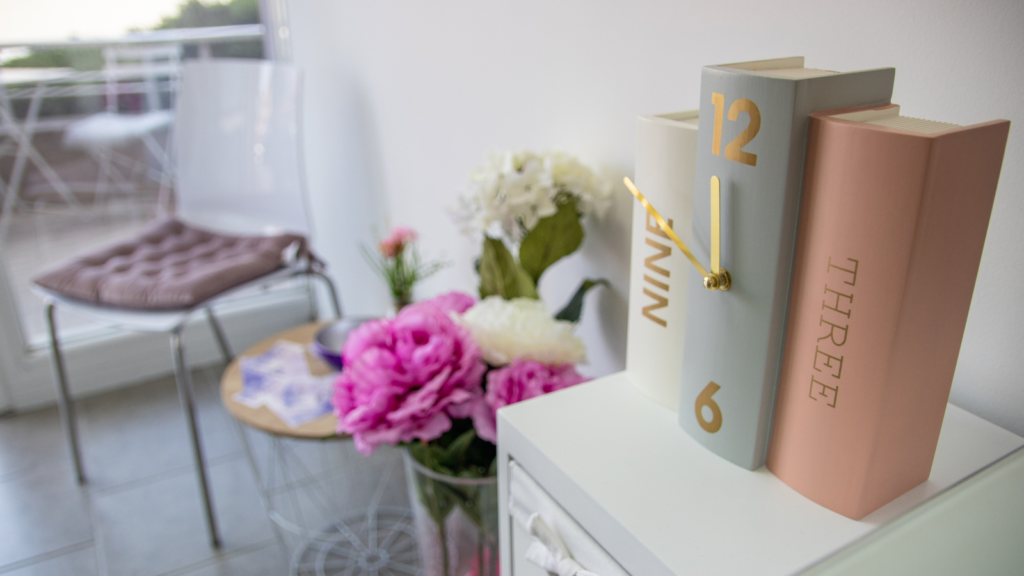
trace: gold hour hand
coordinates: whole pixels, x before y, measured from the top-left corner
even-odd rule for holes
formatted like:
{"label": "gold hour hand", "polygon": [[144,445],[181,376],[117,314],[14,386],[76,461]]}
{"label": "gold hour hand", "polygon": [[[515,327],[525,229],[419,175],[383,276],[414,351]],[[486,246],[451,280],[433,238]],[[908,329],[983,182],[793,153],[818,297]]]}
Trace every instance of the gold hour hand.
{"label": "gold hour hand", "polygon": [[721,220],[720,209],[720,179],[716,176],[712,176],[711,181],[710,206],[711,210],[711,273],[717,275],[720,271],[720,224]]}
{"label": "gold hour hand", "polygon": [[712,176],[711,181],[710,201],[711,211],[711,276],[717,278],[718,284],[716,288],[709,287],[709,279],[705,277],[705,286],[711,289],[728,290],[731,285],[731,278],[728,272],[720,266],[721,252],[721,206],[720,179],[716,176]]}

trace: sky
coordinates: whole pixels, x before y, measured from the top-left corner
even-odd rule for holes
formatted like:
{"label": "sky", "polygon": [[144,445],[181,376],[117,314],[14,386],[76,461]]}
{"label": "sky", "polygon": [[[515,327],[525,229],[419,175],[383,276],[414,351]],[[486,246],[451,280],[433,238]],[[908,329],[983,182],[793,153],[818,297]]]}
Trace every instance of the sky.
{"label": "sky", "polygon": [[75,38],[84,39],[117,37],[132,28],[147,28],[156,25],[162,16],[174,14],[182,0],[0,0],[0,44],[16,41],[50,40]]}

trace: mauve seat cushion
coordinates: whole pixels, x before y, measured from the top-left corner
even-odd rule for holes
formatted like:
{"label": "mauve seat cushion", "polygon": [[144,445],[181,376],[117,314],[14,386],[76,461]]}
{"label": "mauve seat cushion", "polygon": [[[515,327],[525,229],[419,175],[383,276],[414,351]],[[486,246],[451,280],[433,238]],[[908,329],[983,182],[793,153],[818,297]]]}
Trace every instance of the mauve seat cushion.
{"label": "mauve seat cushion", "polygon": [[300,254],[307,254],[304,237],[295,235],[241,237],[218,234],[191,227],[173,218],[161,218],[152,222],[134,237],[82,255],[40,274],[33,281],[41,287],[71,299],[99,305],[140,310],[178,310],[191,308],[227,290],[275,271],[283,266],[283,252],[296,243]]}

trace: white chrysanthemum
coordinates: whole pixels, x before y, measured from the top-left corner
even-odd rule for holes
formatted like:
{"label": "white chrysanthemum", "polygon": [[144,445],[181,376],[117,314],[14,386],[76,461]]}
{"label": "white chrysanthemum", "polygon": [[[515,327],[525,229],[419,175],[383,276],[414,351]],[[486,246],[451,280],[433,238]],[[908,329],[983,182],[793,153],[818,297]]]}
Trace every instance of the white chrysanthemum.
{"label": "white chrysanthemum", "polygon": [[481,349],[484,360],[494,366],[506,365],[515,359],[527,359],[551,365],[574,364],[585,361],[586,353],[582,340],[573,334],[573,324],[567,321],[555,320],[539,300],[524,298],[505,300],[498,296],[489,296],[464,313],[459,321],[470,330],[474,339]]}
{"label": "white chrysanthemum", "polygon": [[484,166],[472,173],[470,179],[470,195],[461,199],[461,211],[465,232],[482,231],[494,237],[504,235],[514,240],[519,240],[523,228],[532,229],[540,219],[553,214],[558,210],[554,200],[556,192],[542,158],[531,152],[506,153],[492,155]]}
{"label": "white chrysanthemum", "polygon": [[491,155],[485,164],[471,174],[468,194],[460,199],[457,218],[461,221],[464,233],[483,232],[493,237],[505,236],[517,244],[525,232],[532,230],[540,219],[553,215],[557,210],[556,200],[560,194],[567,194],[577,199],[577,208],[583,216],[592,213],[600,217],[610,204],[611,186],[572,156],[559,152],[539,154],[529,151],[519,151]]}
{"label": "white chrysanthemum", "polygon": [[583,215],[593,214],[601,218],[611,205],[612,186],[601,178],[576,158],[563,152],[551,152],[544,155],[545,166],[556,188],[560,191],[566,192],[578,199],[577,208]]}

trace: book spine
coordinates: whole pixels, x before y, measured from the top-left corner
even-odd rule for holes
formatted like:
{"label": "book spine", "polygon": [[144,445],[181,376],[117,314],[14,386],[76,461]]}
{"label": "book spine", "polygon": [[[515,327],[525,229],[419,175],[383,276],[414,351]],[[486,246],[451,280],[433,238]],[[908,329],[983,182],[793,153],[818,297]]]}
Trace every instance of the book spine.
{"label": "book spine", "polygon": [[[686,317],[687,283],[687,261],[675,253],[679,250],[641,206],[634,205],[633,210],[629,308],[628,312],[627,371],[632,382],[639,390],[659,404],[675,412],[679,404]],[[693,188],[698,129],[698,110],[638,118],[635,169],[636,184],[685,243],[691,240]]]}
{"label": "book spine", "polygon": [[727,292],[705,290],[701,276],[689,271],[689,291],[679,421],[684,430],[709,449],[737,465],[753,470],[764,464],[781,357],[803,169],[807,120],[809,113],[841,106],[889,103],[895,71],[885,69],[796,80],[746,73],[723,67],[705,67],[702,74],[700,120],[694,200],[693,252],[699,260],[709,262],[710,224],[710,178],[717,175],[721,182],[721,263],[732,275],[732,288]]}
{"label": "book spine", "polygon": [[928,479],[948,398],[992,206],[1008,130],[1007,121],[925,135],[832,118],[825,114],[812,117],[785,348],[767,467],[785,483],[817,503],[853,519],[861,518]]}

